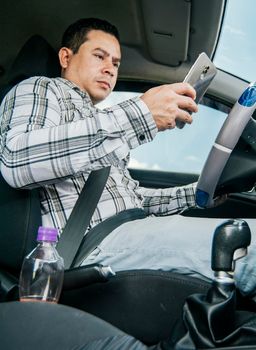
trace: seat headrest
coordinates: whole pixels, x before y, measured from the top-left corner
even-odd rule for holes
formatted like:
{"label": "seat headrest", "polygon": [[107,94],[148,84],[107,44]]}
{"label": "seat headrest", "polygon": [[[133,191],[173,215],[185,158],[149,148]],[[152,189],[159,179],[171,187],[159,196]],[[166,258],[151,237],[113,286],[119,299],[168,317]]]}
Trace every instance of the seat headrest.
{"label": "seat headrest", "polygon": [[58,56],[56,52],[52,47],[42,36],[38,35],[33,35],[22,47],[13,63],[8,76],[8,84],[13,85],[19,82],[24,79],[34,76],[40,76],[55,77],[60,76],[60,68]]}

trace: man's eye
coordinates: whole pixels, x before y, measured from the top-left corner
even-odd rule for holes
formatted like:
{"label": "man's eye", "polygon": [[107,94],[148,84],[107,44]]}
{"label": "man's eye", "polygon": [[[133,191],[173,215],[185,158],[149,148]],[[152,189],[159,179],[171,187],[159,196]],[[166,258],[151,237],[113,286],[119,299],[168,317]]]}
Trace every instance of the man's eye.
{"label": "man's eye", "polygon": [[118,61],[117,63],[113,63],[114,67],[118,69],[120,65],[120,63]]}
{"label": "man's eye", "polygon": [[101,60],[105,59],[104,58],[104,56],[100,54],[95,54],[95,58],[96,57]]}

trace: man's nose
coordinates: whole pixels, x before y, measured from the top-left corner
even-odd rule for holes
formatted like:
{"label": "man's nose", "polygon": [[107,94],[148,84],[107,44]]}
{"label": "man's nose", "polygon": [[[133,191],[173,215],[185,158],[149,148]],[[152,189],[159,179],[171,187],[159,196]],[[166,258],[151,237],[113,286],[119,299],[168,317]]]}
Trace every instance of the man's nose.
{"label": "man's nose", "polygon": [[106,62],[104,62],[103,71],[103,72],[108,74],[112,77],[114,76],[115,72],[115,68],[112,62],[108,61]]}

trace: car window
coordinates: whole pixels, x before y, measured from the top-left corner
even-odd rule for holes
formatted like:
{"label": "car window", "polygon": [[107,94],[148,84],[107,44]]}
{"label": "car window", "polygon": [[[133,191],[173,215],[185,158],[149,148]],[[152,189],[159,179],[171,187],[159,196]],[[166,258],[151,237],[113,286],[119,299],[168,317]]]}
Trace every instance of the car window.
{"label": "car window", "polygon": [[[200,104],[198,113],[193,116],[194,121],[191,125],[187,125],[182,129],[174,129],[163,132],[159,132],[152,142],[143,145],[131,151],[131,158],[129,168],[167,171],[200,174],[205,161],[219,131],[227,115],[226,113],[211,107]],[[105,101],[97,105],[100,108],[105,108],[138,95],[138,93],[130,92],[114,91]]]}
{"label": "car window", "polygon": [[255,0],[229,0],[227,4],[225,16],[217,49],[214,59],[214,62],[217,67],[249,81],[254,81],[256,74],[256,62],[254,53],[256,50],[256,45],[255,36],[256,32],[255,25],[255,16],[256,4]]}

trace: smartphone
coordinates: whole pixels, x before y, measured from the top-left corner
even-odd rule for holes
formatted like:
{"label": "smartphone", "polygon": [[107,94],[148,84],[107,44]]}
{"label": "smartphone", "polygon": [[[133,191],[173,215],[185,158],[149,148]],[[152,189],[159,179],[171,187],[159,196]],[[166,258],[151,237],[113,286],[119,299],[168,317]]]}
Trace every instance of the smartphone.
{"label": "smartphone", "polygon": [[[184,81],[188,83],[193,86],[196,91],[196,97],[195,102],[198,104],[204,95],[213,79],[217,73],[217,69],[206,53],[202,52],[192,66],[185,78]],[[176,122],[176,126],[180,129],[184,127],[185,123],[178,120]]]}

